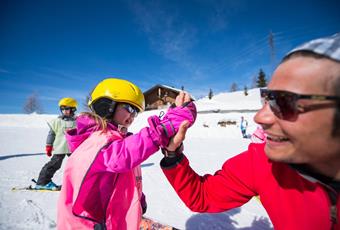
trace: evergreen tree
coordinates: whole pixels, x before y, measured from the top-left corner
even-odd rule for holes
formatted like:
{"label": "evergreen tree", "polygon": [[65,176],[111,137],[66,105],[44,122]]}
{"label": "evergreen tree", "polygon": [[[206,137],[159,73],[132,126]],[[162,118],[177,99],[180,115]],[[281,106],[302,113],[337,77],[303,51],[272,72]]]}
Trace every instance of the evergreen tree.
{"label": "evergreen tree", "polygon": [[90,95],[87,95],[85,99],[85,101],[86,102],[82,103],[83,111],[86,112],[91,112],[91,110],[88,105],[88,103],[90,99]]}
{"label": "evergreen tree", "polygon": [[265,74],[263,70],[261,68],[258,75],[257,81],[256,84],[257,82],[257,87],[262,88],[262,87],[266,87],[267,86],[267,82]]}
{"label": "evergreen tree", "polygon": [[253,88],[252,89],[257,87],[257,77],[255,74],[252,78],[251,87],[249,88]]}
{"label": "evergreen tree", "polygon": [[25,113],[29,114],[34,112],[38,113],[42,113],[42,108],[40,104],[38,99],[38,95],[36,93],[32,93],[27,99],[24,105],[23,110]]}
{"label": "evergreen tree", "polygon": [[211,100],[213,96],[213,92],[211,88],[210,88],[208,96],[209,99]]}
{"label": "evergreen tree", "polygon": [[232,84],[230,88],[230,92],[234,92],[238,90],[238,87],[236,83],[235,82],[233,83]]}
{"label": "evergreen tree", "polygon": [[248,96],[248,90],[247,86],[244,86],[244,95],[247,96]]}

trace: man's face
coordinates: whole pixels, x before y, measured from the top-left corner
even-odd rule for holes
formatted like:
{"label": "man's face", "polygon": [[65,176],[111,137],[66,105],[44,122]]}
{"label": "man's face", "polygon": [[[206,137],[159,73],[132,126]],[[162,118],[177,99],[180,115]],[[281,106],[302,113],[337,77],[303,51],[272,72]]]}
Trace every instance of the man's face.
{"label": "man's face", "polygon": [[[289,163],[304,163],[310,165],[329,162],[340,159],[340,142],[339,137],[334,137],[331,135],[332,131],[335,108],[333,107],[322,108],[299,114],[296,120],[292,121],[280,119],[274,115],[270,108],[268,102],[257,113],[254,120],[264,128],[265,132],[268,136],[266,142],[265,151],[267,155],[271,160]],[[331,76],[330,72],[335,69],[334,65],[340,65],[325,59],[315,59],[311,57],[293,57],[280,65],[276,70],[268,86],[269,90],[281,90],[293,92],[299,94],[333,95],[331,84]],[[297,103],[301,105],[305,105],[325,103],[329,103],[329,101],[318,101],[314,100],[300,99]]]}

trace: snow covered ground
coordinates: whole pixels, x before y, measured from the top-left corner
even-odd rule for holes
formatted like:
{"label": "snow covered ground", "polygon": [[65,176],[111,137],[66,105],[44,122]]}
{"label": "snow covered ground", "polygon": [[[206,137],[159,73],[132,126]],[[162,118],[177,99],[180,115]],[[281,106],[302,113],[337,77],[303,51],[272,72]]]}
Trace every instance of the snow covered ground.
{"label": "snow covered ground", "polygon": [[[32,185],[31,178],[37,178],[41,168],[48,160],[44,152],[45,141],[48,130],[46,121],[58,115],[4,115],[0,116],[0,205],[1,212],[0,217],[0,229],[56,229],[56,204],[59,192],[10,191],[12,187]],[[211,214],[203,214],[191,212],[181,201],[167,181],[160,169],[159,164],[162,154],[158,152],[145,161],[142,165],[143,175],[143,186],[148,205],[146,216],[181,229],[271,229],[272,226],[266,212],[257,199],[253,199],[243,206],[223,213]],[[253,121],[254,113],[219,113],[199,114],[195,125],[189,129],[185,142],[185,153],[188,157],[193,168],[200,174],[213,173],[220,168],[225,160],[245,150],[250,141],[242,138],[238,124],[242,115],[249,121],[249,134],[255,129],[256,125]],[[216,95],[212,100],[202,99],[197,102],[197,106],[200,111],[212,110],[256,109],[260,108],[258,90],[249,90],[249,96],[245,97],[243,92],[227,93]],[[157,114],[161,111],[150,111],[139,115],[130,130],[135,132],[146,125],[146,118],[152,114]],[[218,126],[217,121],[236,121],[237,125]],[[53,180],[59,184],[62,180],[62,170],[58,170]]]}

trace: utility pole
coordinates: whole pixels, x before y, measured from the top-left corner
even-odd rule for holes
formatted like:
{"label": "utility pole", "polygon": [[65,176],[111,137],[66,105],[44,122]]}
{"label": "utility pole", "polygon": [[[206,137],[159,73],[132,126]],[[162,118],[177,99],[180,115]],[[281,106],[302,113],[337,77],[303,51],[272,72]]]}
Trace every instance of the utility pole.
{"label": "utility pole", "polygon": [[270,76],[271,76],[274,70],[275,65],[274,67],[276,61],[275,54],[274,37],[274,35],[271,30],[270,30],[268,38],[268,42],[270,50],[270,57],[271,67],[271,71]]}

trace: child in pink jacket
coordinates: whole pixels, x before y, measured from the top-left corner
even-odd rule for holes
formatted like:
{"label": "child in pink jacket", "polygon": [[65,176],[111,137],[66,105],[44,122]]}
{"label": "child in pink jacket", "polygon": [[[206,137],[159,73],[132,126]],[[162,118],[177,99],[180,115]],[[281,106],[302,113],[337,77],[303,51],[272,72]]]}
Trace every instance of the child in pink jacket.
{"label": "child in pink jacket", "polygon": [[266,135],[262,127],[260,126],[258,126],[252,135],[251,138],[252,143],[264,143],[266,140]]}
{"label": "child in pink jacket", "polygon": [[182,121],[188,120],[190,126],[194,123],[196,116],[196,109],[188,94],[181,91],[176,100],[177,107],[171,107],[162,119],[157,116],[152,116],[148,118],[149,127],[145,127],[135,134],[128,133],[127,129],[132,123],[137,113],[144,110],[144,97],[140,89],[132,83],[123,79],[108,78],[99,83],[92,92],[88,104],[93,113],[84,113],[77,118],[76,128],[67,132],[66,137],[72,154],[67,163],[64,174],[62,187],[58,203],[57,228],[62,230],[73,229],[138,229],[141,220],[142,210],[147,207],[143,201],[141,169],[140,164],[161,147],[166,147],[171,137],[175,135]]}

